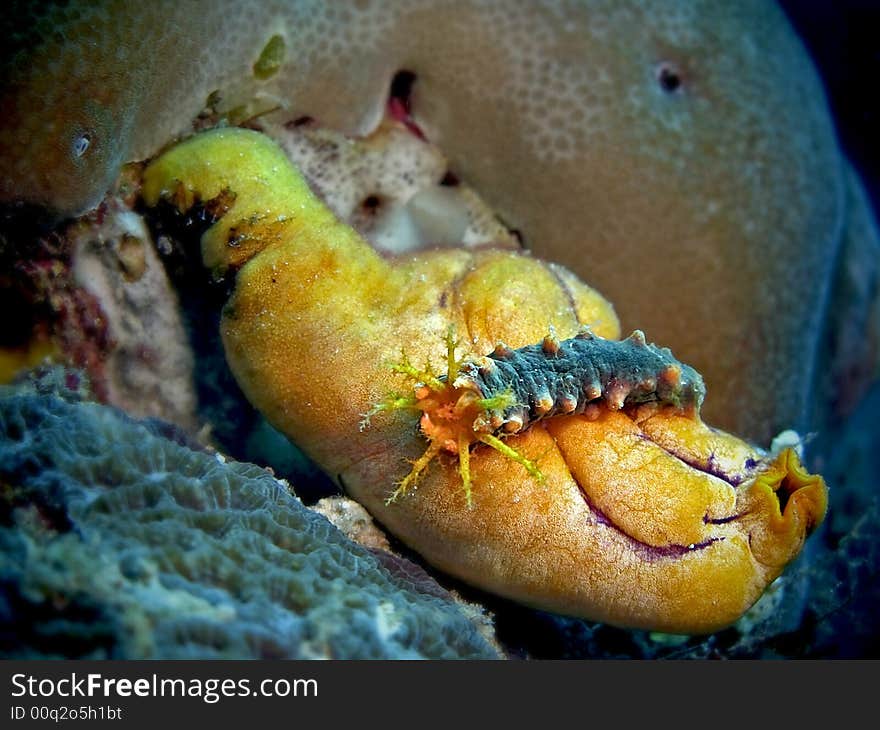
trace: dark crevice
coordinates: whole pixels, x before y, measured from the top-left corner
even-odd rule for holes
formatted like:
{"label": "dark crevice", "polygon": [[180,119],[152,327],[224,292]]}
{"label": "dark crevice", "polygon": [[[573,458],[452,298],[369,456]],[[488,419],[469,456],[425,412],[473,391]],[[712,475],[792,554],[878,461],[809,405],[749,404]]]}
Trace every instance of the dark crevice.
{"label": "dark crevice", "polygon": [[790,497],[795,490],[790,489],[789,478],[785,477],[780,484],[778,488],[775,492],[775,494],[779,502],[780,514],[784,513]]}
{"label": "dark crevice", "polygon": [[658,65],[656,72],[657,81],[661,89],[665,92],[671,95],[683,91],[683,82],[682,75],[674,65],[668,62],[663,62]]}
{"label": "dark crevice", "polygon": [[417,79],[416,73],[406,70],[400,70],[392,77],[387,105],[388,116],[404,124],[409,131],[422,140],[427,140],[426,136],[412,116],[412,91]]}
{"label": "dark crevice", "polygon": [[404,109],[408,112],[410,111],[410,102],[413,87],[417,78],[416,73],[406,70],[400,70],[393,77],[390,88],[390,98],[399,100],[404,105]]}

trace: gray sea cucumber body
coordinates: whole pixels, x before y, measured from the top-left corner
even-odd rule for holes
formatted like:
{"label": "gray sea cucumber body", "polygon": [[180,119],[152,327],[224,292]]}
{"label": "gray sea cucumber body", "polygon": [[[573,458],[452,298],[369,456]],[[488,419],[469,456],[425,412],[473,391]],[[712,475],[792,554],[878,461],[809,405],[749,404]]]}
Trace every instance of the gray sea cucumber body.
{"label": "gray sea cucumber body", "polygon": [[551,333],[542,342],[513,350],[500,343],[489,356],[464,361],[453,385],[474,390],[483,398],[490,399],[507,392],[513,395],[514,404],[504,409],[499,420],[498,413],[489,412],[478,419],[476,429],[519,433],[535,421],[557,415],[582,413],[592,404],[603,400],[610,409],[618,410],[628,405],[655,402],[698,411],[705,395],[705,386],[699,373],[691,367],[676,360],[669,349],[646,343],[644,334],[637,330],[626,340],[616,341],[595,336],[584,330],[575,337],[561,342]]}

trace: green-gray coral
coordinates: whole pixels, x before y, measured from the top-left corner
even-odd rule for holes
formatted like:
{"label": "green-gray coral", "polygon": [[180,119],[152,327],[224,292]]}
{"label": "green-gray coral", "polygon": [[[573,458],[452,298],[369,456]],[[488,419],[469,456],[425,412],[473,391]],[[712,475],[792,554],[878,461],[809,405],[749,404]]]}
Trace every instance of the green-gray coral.
{"label": "green-gray coral", "polygon": [[356,658],[497,658],[497,653],[451,600],[419,590],[418,585],[384,569],[372,553],[348,540],[322,517],[309,510],[268,472],[249,464],[226,462],[213,453],[197,451],[160,436],[150,424],[137,422],[106,406],[7,388],[0,392],[0,654],[7,657],[172,658],[323,657]]}

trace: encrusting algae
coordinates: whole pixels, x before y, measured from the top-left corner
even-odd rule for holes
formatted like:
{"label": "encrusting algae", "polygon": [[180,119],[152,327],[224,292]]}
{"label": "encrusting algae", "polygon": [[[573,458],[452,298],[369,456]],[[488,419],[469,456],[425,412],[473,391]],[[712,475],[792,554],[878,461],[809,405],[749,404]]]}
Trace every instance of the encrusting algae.
{"label": "encrusting algae", "polygon": [[[203,261],[217,273],[238,271],[221,325],[228,361],[246,395],[261,411],[391,530],[437,567],[483,588],[540,608],[626,626],[684,633],[709,632],[735,621],[798,553],[806,536],[824,517],[827,494],[822,478],[807,474],[790,448],[773,457],[732,436],[704,425],[698,416],[701,397],[662,397],[661,380],[683,383],[686,366],[670,362],[628,384],[619,382],[634,370],[623,366],[606,378],[576,381],[546,364],[586,326],[598,343],[594,363],[603,366],[620,333],[611,304],[565,269],[511,251],[446,249],[384,259],[352,230],[332,217],[274,143],[258,132],[222,128],[199,135],[170,149],[146,169],[142,197],[151,207],[164,198],[184,211],[200,202],[219,218],[202,238]],[[490,427],[473,433],[459,427],[453,435],[415,425],[412,408],[424,413],[454,410],[460,394],[426,409],[418,406],[447,392],[470,366],[491,353],[499,341],[522,355],[534,346],[544,352],[548,400],[529,390],[489,389],[464,406],[472,426],[486,416]],[[391,402],[388,394],[400,390],[401,372],[417,385]],[[385,411],[363,430],[358,426],[370,409]],[[401,364],[401,348],[410,362],[427,362],[425,369]],[[452,333],[457,333],[464,356],[457,359]],[[645,346],[635,333],[632,346]]]}

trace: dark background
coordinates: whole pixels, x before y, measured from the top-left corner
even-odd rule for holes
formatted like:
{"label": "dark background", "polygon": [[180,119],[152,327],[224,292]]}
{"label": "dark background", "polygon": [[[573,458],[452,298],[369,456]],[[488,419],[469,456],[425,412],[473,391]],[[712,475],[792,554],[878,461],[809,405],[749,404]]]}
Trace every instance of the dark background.
{"label": "dark background", "polygon": [[803,40],[817,65],[824,82],[841,144],[861,174],[873,203],[876,216],[880,206],[880,0],[779,0]]}

